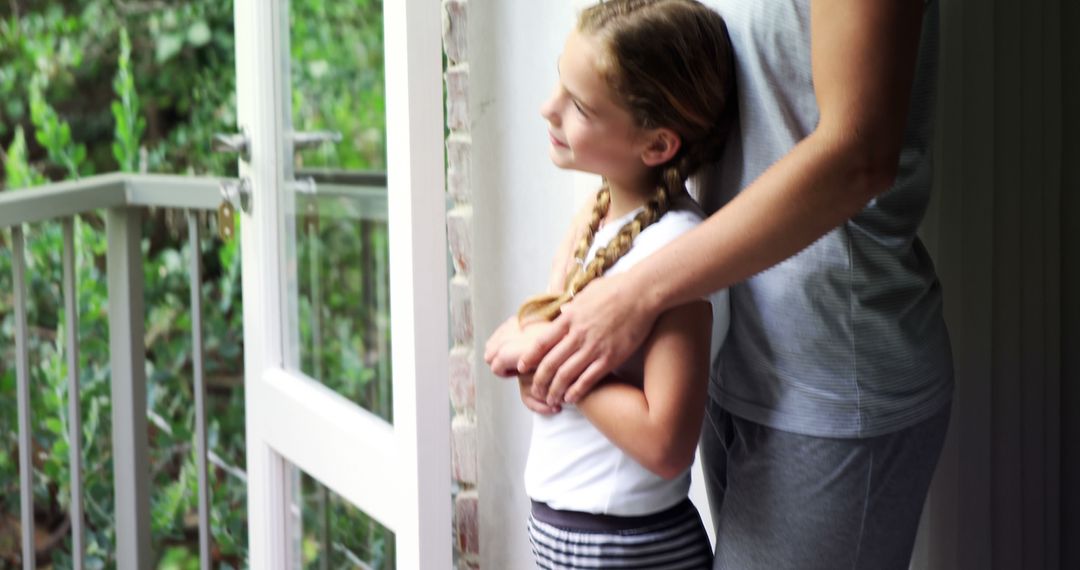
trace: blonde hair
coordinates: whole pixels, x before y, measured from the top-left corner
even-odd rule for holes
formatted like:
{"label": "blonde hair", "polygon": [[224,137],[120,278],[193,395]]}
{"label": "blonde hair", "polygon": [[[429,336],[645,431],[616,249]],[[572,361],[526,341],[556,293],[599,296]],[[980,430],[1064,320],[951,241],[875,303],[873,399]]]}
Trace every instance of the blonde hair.
{"label": "blonde hair", "polygon": [[694,0],[612,0],[593,5],[582,12],[577,23],[577,31],[598,41],[605,53],[596,64],[614,94],[631,115],[636,126],[643,129],[669,128],[679,135],[681,144],[676,156],[656,169],[659,175],[656,190],[640,212],[585,264],[584,260],[610,204],[610,191],[605,180],[597,193],[591,219],[574,253],[578,265],[566,277],[563,293],[539,295],[526,300],[519,310],[519,320],[551,320],[557,316],[562,305],[617,262],[631,247],[638,234],[670,210],[672,200],[686,193],[685,181],[703,164],[718,159],[732,124],[735,111],[734,90],[734,62],[726,25],[718,14]]}

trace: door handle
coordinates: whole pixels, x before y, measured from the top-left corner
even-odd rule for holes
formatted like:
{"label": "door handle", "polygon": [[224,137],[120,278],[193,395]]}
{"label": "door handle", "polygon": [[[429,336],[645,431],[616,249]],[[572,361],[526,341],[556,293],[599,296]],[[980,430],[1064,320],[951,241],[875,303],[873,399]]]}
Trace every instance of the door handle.
{"label": "door handle", "polygon": [[[250,139],[244,131],[237,133],[218,133],[213,136],[212,143],[212,150],[216,152],[225,152],[238,154],[242,160],[248,161],[250,154]],[[343,138],[341,132],[331,131],[312,131],[310,132],[293,132],[290,136],[294,150],[306,149],[318,146],[322,144],[340,142]]]}
{"label": "door handle", "polygon": [[242,131],[239,133],[218,133],[213,136],[211,148],[215,152],[225,152],[238,154],[241,159],[245,161],[249,161],[250,153],[250,142],[246,132]]}
{"label": "door handle", "polygon": [[315,147],[327,143],[334,143],[342,141],[342,133],[334,131],[313,131],[309,132],[295,132],[291,133],[291,138],[294,150],[298,150]]}

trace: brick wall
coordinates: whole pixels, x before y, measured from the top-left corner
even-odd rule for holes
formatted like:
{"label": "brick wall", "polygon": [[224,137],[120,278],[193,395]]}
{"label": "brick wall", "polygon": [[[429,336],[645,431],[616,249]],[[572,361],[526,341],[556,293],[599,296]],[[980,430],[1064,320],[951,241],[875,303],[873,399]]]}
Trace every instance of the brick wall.
{"label": "brick wall", "polygon": [[450,133],[446,141],[448,166],[447,175],[448,192],[454,204],[447,214],[448,243],[454,266],[454,274],[449,284],[450,315],[453,346],[450,351],[449,368],[450,391],[454,415],[452,421],[452,473],[460,489],[454,498],[454,540],[459,570],[479,570],[479,529],[478,512],[476,386],[474,324],[471,283],[472,227],[471,182],[470,177],[471,143],[469,106],[469,70],[467,52],[467,0],[443,0],[443,45],[447,60],[445,78],[447,127]]}

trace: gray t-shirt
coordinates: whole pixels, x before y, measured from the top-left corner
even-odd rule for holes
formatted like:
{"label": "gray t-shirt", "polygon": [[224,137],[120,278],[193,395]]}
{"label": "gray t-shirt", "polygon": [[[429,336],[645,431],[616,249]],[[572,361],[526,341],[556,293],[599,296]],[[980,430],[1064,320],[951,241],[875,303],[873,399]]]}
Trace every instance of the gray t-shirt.
{"label": "gray t-shirt", "polygon": [[[869,437],[898,430],[930,417],[951,399],[953,374],[950,346],[942,315],[941,290],[931,260],[915,233],[928,203],[932,174],[930,144],[932,136],[934,84],[937,59],[937,1],[925,3],[921,46],[898,175],[893,187],[873,200],[864,210],[798,254],[768,270],[730,288],[731,318],[728,340],[716,360],[709,393],[733,414],[777,429],[826,437]],[[721,161],[700,179],[705,207],[711,211],[731,198],[813,131],[819,118],[811,75],[810,0],[706,0],[727,22],[736,56],[739,122]]]}

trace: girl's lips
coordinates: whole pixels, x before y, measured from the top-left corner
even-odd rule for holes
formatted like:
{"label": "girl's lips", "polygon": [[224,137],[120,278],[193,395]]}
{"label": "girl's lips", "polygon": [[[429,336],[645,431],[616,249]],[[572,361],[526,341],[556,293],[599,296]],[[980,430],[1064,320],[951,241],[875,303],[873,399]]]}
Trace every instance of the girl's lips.
{"label": "girl's lips", "polygon": [[552,145],[558,147],[564,148],[568,148],[568,145],[557,138],[551,133],[549,131],[549,139]]}

